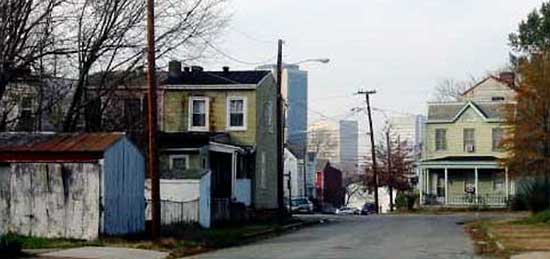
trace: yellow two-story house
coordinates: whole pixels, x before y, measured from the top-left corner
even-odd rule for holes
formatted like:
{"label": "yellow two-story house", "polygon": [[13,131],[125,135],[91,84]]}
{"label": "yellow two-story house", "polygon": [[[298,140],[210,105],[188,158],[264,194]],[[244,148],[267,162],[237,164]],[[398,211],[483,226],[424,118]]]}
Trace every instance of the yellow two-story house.
{"label": "yellow two-story house", "polygon": [[[182,67],[180,62],[171,61],[168,74],[160,84],[159,105],[161,114],[159,124],[162,133],[159,140],[161,174],[167,179],[197,179],[207,171],[211,171],[211,182],[212,208],[239,203],[258,210],[269,211],[277,208],[277,180],[276,106],[277,90],[274,77],[270,71],[251,70],[247,71],[233,71],[226,67],[219,71],[206,71],[199,67]],[[228,210],[221,209],[223,214]]]}
{"label": "yellow two-story house", "polygon": [[506,168],[502,167],[500,160],[505,154],[500,146],[505,132],[505,120],[506,110],[514,105],[515,90],[514,77],[513,73],[502,73],[499,77],[491,76],[464,92],[458,102],[451,102],[429,103],[427,121],[425,125],[423,155],[418,167],[419,185],[422,205],[463,206],[488,206],[495,207],[506,206],[508,199],[515,191],[515,184],[509,176]]}

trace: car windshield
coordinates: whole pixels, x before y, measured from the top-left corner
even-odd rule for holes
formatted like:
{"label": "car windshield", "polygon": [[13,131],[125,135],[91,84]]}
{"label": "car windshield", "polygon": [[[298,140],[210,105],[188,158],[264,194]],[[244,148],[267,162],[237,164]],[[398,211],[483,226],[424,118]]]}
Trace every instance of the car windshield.
{"label": "car windshield", "polygon": [[294,206],[300,205],[307,204],[307,200],[305,199],[294,199],[296,200],[292,200],[291,203]]}

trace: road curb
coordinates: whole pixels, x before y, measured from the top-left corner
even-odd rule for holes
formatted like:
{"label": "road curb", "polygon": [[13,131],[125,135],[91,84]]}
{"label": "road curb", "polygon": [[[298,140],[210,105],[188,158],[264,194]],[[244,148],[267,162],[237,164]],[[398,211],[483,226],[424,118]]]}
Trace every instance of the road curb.
{"label": "road curb", "polygon": [[311,226],[328,222],[328,220],[324,219],[319,219],[321,220],[306,221],[298,222],[285,225],[279,227],[275,227],[268,229],[243,235],[244,237],[248,239],[257,238],[264,236],[271,235],[269,234],[281,233],[292,230],[304,227]]}

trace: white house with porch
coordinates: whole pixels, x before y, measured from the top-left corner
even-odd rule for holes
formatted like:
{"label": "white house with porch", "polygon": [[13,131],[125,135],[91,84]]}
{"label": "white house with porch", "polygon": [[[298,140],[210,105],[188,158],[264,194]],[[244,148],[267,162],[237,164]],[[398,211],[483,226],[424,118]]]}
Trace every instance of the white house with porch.
{"label": "white house with porch", "polygon": [[501,143],[506,130],[505,117],[507,109],[513,109],[515,92],[514,76],[510,73],[503,73],[498,77],[491,76],[466,91],[459,102],[449,102],[429,103],[427,121],[425,127],[423,156],[417,167],[421,205],[430,206],[466,207],[471,206],[503,207],[507,205],[510,196],[516,193],[515,181],[508,175],[508,171],[499,161],[506,156],[501,147]]}

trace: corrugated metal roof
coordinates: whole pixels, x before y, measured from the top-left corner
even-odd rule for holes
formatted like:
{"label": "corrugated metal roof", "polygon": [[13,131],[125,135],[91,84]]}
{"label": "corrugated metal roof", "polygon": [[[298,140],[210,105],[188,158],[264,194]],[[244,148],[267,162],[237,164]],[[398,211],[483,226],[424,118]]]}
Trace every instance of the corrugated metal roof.
{"label": "corrugated metal roof", "polygon": [[46,133],[0,133],[0,161],[4,162],[23,161],[29,162],[36,161],[90,161],[100,159],[106,150],[125,135],[122,133],[62,133],[58,134]]}
{"label": "corrugated metal roof", "polygon": [[122,133],[67,133],[59,134],[37,133],[0,133],[0,151],[23,152],[94,152],[103,152],[125,135]]}

